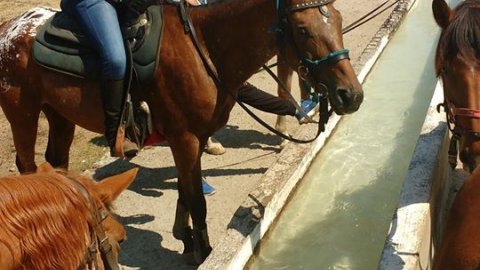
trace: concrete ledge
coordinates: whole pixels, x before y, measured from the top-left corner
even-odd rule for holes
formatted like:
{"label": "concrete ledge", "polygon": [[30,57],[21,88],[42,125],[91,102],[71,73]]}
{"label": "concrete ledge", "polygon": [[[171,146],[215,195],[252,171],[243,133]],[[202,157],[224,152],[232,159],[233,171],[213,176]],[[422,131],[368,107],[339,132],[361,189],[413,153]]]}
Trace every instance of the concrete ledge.
{"label": "concrete ledge", "polygon": [[[307,170],[312,160],[320,150],[340,119],[338,115],[333,115],[330,119],[325,132],[315,141],[309,144],[297,144],[289,143],[281,153],[277,163],[272,166],[264,175],[261,180],[261,184],[255,191],[251,193],[234,214],[222,241],[216,246],[208,258],[198,269],[243,269],[252,255],[255,247],[274,222],[293,191]],[[413,4],[416,0],[400,0],[388,18],[363,52],[354,68],[358,75],[360,82],[363,82],[374,64],[390,39]],[[312,129],[302,129],[295,137],[310,138],[316,132]]]}
{"label": "concrete ledge", "polygon": [[414,154],[404,181],[397,209],[393,217],[378,269],[387,270],[405,269],[410,270],[430,269],[433,237],[440,229],[438,225],[432,226],[432,224],[441,224],[444,217],[442,211],[450,185],[450,170],[447,160],[448,143],[449,135],[447,126],[445,122],[445,114],[436,112],[436,106],[443,101],[443,87],[438,83],[433,97],[415,149]]}

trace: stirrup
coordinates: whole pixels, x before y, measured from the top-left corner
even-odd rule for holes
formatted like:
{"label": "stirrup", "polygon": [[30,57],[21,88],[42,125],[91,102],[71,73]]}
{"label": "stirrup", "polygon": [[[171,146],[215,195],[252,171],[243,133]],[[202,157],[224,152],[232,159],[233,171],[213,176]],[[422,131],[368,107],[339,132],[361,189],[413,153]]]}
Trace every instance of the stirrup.
{"label": "stirrup", "polygon": [[114,147],[110,147],[110,153],[112,157],[129,158],[136,156],[139,151],[139,148],[137,144],[133,142],[125,136],[125,129],[124,125],[121,125],[118,129]]}

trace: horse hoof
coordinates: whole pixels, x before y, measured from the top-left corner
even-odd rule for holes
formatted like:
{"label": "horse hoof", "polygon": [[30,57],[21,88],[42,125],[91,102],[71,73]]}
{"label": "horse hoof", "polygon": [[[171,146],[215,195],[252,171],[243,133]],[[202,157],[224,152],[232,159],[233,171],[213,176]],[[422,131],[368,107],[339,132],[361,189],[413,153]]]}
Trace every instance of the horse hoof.
{"label": "horse hoof", "polygon": [[194,228],[192,232],[193,234],[194,250],[193,254],[195,262],[199,265],[202,264],[211,252],[212,248],[209,243],[208,233],[206,228],[202,230],[199,230]]}
{"label": "horse hoof", "polygon": [[205,150],[206,153],[214,155],[221,155],[225,153],[226,151],[222,144],[220,142],[216,141],[213,140],[215,139],[209,138],[206,145]]}

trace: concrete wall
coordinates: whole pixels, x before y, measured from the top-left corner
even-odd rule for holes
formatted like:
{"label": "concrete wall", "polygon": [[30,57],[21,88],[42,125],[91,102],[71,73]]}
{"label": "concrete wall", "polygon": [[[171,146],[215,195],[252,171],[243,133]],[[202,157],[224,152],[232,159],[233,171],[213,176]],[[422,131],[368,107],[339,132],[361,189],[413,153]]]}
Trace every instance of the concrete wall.
{"label": "concrete wall", "polygon": [[405,269],[410,270],[426,270],[431,268],[431,259],[434,252],[434,248],[438,243],[439,237],[446,215],[447,201],[451,183],[451,170],[447,160],[447,155],[449,139],[449,135],[444,113],[437,113],[436,108],[437,104],[443,102],[443,87],[438,83],[433,97],[407,174],[402,189],[397,209],[394,213],[378,269],[387,270]]}

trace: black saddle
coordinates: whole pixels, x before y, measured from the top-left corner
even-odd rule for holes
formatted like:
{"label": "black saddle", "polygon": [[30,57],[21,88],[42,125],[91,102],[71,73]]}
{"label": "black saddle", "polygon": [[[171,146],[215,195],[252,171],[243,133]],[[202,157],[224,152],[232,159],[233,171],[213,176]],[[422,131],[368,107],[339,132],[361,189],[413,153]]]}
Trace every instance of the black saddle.
{"label": "black saddle", "polygon": [[[78,25],[76,21],[62,12],[57,12],[38,30],[32,51],[35,61],[40,65],[52,70],[79,77],[93,79],[98,79],[101,72],[101,67],[98,56],[82,30]],[[163,11],[161,5],[156,5],[148,8],[146,12],[133,24],[123,29],[124,38],[131,44],[132,58],[132,63],[135,77],[138,82],[145,82],[152,78],[156,68],[161,41],[161,35],[163,31]]]}

